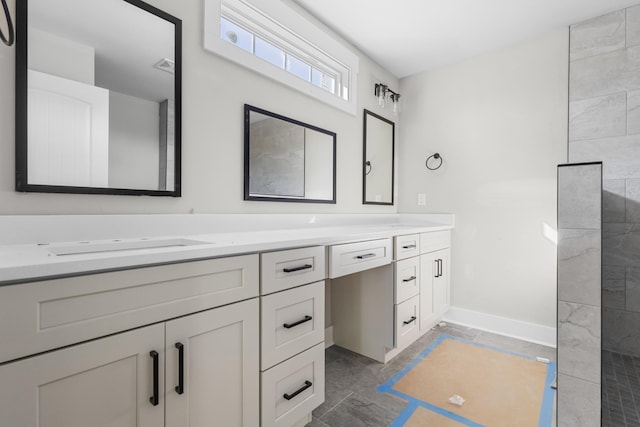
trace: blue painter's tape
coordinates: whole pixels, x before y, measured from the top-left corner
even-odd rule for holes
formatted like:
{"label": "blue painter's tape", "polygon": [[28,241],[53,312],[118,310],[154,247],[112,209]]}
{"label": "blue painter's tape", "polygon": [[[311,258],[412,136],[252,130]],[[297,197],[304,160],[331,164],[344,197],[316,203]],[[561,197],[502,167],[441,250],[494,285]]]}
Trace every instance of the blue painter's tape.
{"label": "blue painter's tape", "polygon": [[[408,405],[393,423],[391,427],[402,427],[414,413],[418,407],[422,407],[460,423],[463,425],[471,427],[483,427],[482,425],[442,408],[420,400],[393,389],[394,384],[402,378],[435,349],[439,344],[448,339],[496,351],[529,360],[536,360],[536,358],[484,344],[470,341],[452,336],[441,334],[437,339],[418,356],[409,363],[384,384],[378,386],[377,390],[380,392],[389,393],[408,401]],[[548,427],[552,425],[552,413],[555,391],[550,387],[555,377],[556,367],[556,362],[550,362],[547,367],[547,375],[545,381],[545,390],[543,394],[539,420],[539,427]]]}
{"label": "blue painter's tape", "polygon": [[539,427],[552,427],[552,416],[555,394],[555,390],[551,386],[556,376],[556,362],[550,362],[547,367],[547,376],[545,382],[545,389],[542,402],[539,421]]}

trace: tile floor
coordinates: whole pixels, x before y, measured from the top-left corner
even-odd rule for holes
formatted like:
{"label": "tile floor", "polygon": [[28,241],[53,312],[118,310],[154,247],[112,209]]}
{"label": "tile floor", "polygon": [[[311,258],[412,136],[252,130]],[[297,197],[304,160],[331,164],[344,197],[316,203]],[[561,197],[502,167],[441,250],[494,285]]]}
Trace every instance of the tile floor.
{"label": "tile floor", "polygon": [[602,398],[602,427],[640,427],[640,358],[623,355],[604,350],[602,350],[602,371],[603,375]]}
{"label": "tile floor", "polygon": [[443,327],[437,327],[423,336],[390,362],[385,365],[336,346],[332,346],[326,350],[325,402],[313,411],[313,420],[306,427],[388,427],[406,406],[405,401],[385,393],[379,393],[376,388],[387,381],[433,342],[441,333],[531,356],[540,356],[556,361],[555,349],[473,329],[450,324]]}

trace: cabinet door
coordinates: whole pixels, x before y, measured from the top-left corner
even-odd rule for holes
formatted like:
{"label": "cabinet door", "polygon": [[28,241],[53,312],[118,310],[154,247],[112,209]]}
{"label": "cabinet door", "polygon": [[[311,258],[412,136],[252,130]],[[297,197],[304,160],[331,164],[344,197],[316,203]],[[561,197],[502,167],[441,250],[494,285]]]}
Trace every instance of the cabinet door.
{"label": "cabinet door", "polygon": [[[0,425],[14,427],[155,427],[164,425],[163,372],[164,325],[159,324],[81,344],[0,366]],[[154,364],[150,351],[157,352],[157,406],[149,401],[154,393]]]}
{"label": "cabinet door", "polygon": [[[166,427],[193,427],[218,425],[228,427],[259,426],[259,309],[258,298],[210,310],[167,322],[166,327]],[[182,384],[179,378],[182,364]],[[179,363],[181,350],[183,363]]]}
{"label": "cabinet door", "polygon": [[433,289],[435,277],[438,271],[436,259],[433,253],[420,255],[420,331],[424,331],[432,327],[434,323],[435,315],[433,309]]}
{"label": "cabinet door", "polygon": [[449,273],[449,257],[450,249],[445,249],[433,253],[437,270],[433,282],[433,310],[436,316],[442,316],[447,310],[450,304]]}

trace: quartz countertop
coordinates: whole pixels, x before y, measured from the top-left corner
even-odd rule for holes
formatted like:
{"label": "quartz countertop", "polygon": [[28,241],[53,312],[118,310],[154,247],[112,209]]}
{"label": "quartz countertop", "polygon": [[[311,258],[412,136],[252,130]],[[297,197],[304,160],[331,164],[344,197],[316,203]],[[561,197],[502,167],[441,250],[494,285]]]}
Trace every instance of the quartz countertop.
{"label": "quartz countertop", "polygon": [[47,242],[0,245],[0,285],[5,285],[91,273],[194,260],[318,245],[331,245],[426,232],[453,229],[453,223],[430,222],[421,218],[413,223],[395,222],[322,226],[260,230],[220,232],[180,235],[158,235],[151,237],[133,237],[62,242]]}

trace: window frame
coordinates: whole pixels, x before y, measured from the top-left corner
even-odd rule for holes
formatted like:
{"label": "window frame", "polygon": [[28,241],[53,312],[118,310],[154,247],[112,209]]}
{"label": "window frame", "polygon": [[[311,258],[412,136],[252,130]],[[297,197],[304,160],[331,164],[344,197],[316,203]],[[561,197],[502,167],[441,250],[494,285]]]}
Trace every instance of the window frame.
{"label": "window frame", "polygon": [[[205,0],[204,27],[204,45],[205,49],[231,60],[243,66],[343,111],[356,115],[357,108],[357,79],[359,68],[359,59],[357,55],[293,9],[278,0],[260,0],[259,8],[247,0]],[[285,52],[285,67],[281,68],[221,38],[220,31],[222,17],[279,48]],[[334,79],[334,93],[286,70],[286,55],[290,55]]]}

